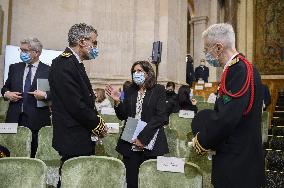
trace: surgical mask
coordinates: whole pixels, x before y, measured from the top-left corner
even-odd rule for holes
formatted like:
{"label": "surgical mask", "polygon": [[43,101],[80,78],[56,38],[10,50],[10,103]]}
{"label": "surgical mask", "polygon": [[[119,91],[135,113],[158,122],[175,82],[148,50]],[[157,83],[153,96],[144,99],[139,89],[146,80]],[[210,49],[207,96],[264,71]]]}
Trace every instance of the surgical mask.
{"label": "surgical mask", "polygon": [[138,85],[142,85],[144,83],[145,79],[145,77],[144,72],[135,72],[134,74],[133,72],[132,78],[133,76],[133,81]]}
{"label": "surgical mask", "polygon": [[205,54],[205,59],[211,66],[216,67],[221,67],[221,65],[218,59],[214,57],[208,52]]}
{"label": "surgical mask", "polygon": [[92,47],[90,51],[89,52],[88,57],[89,55],[89,59],[95,59],[97,56],[98,58],[99,50],[97,47]]}
{"label": "surgical mask", "polygon": [[29,63],[31,61],[31,57],[29,53],[23,52],[21,52],[20,55],[20,59],[25,63]]}
{"label": "surgical mask", "polygon": [[176,93],[172,90],[166,90],[166,95],[171,96],[175,94]]}

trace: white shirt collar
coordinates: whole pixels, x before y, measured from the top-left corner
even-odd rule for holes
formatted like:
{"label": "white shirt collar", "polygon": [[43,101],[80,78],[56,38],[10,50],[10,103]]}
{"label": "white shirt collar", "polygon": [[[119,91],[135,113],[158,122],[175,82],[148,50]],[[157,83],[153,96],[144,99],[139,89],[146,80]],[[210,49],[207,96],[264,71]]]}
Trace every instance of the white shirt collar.
{"label": "white shirt collar", "polygon": [[235,54],[231,56],[231,57],[226,63],[224,67],[223,72],[224,72],[226,68],[230,65],[231,61],[233,60],[235,56],[239,54],[240,53],[235,53]]}
{"label": "white shirt collar", "polygon": [[70,47],[67,47],[70,49],[77,59],[79,63],[83,63],[82,62],[80,59],[80,58],[76,52]]}
{"label": "white shirt collar", "polygon": [[[39,64],[40,61],[39,60],[34,63],[30,65],[33,65],[31,66],[37,68]],[[28,64],[27,62],[26,67],[28,67],[29,63]]]}

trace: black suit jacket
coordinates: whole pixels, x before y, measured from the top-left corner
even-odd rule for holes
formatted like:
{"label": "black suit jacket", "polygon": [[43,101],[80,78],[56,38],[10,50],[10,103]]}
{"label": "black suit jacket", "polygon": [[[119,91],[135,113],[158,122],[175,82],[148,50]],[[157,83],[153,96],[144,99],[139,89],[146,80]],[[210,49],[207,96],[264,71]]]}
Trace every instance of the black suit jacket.
{"label": "black suit jacket", "polygon": [[195,75],[196,81],[200,80],[198,79],[201,78],[206,82],[208,82],[209,72],[209,68],[205,66],[199,66],[197,67],[196,67],[195,71]]}
{"label": "black suit jacket", "polygon": [[[245,93],[242,97],[237,98],[233,98],[221,96],[216,101],[214,110],[205,110],[198,112],[192,122],[192,130],[194,134],[198,133],[198,140],[204,148],[211,149],[216,151],[216,155],[213,156],[212,182],[215,187],[226,188],[253,188],[261,187],[264,182],[264,160],[262,147],[261,126],[262,102],[262,85],[260,76],[257,70],[254,67],[254,86],[255,84],[254,101],[253,106],[250,112],[244,116],[243,113],[248,106],[250,95],[250,90]],[[230,67],[226,79],[226,87],[228,91],[235,93],[241,89],[245,82],[246,76],[246,68],[244,62],[240,60],[239,62],[231,66]]]}
{"label": "black suit jacket", "polygon": [[[50,113],[48,107],[37,107],[37,102],[36,98],[32,95],[28,95],[28,107],[26,112],[28,119],[28,123],[27,127],[33,130],[39,130],[41,127],[50,125]],[[19,62],[21,63],[11,64],[9,70],[8,77],[1,91],[3,97],[6,91],[17,92],[23,93],[23,79],[24,71],[27,63]],[[10,102],[6,118],[6,122],[11,123],[16,123],[19,121],[19,117],[22,110],[22,100],[15,102]],[[44,79],[48,79],[48,76],[50,67],[42,62],[39,62],[30,90],[31,91],[37,90],[37,79],[40,78]],[[47,92],[47,99],[51,98],[49,92]]]}
{"label": "black suit jacket", "polygon": [[189,61],[191,60],[187,61],[186,66],[186,83],[191,86],[193,81],[195,81],[195,74],[193,65],[193,61]]}
{"label": "black suit jacket", "polygon": [[[159,131],[153,150],[145,150],[144,153],[147,156],[159,156],[163,155],[168,152],[168,147],[167,140],[165,135],[163,126],[167,120],[166,105],[166,99],[165,90],[164,86],[160,85],[156,85],[151,89],[147,90],[144,98],[142,107],[141,120],[147,123],[146,127],[144,128],[138,136],[138,138],[144,145],[148,145],[151,140],[158,129]],[[132,86],[125,91],[125,97],[124,101],[119,104],[115,109],[117,117],[121,120],[127,120],[128,117],[135,117],[136,111],[136,105],[138,93],[138,89],[136,86]],[[119,139],[116,150],[120,153],[125,156],[129,156],[134,151],[131,151],[132,144],[129,143],[123,140]]]}
{"label": "black suit jacket", "polygon": [[101,120],[96,110],[94,110],[93,93],[89,79],[84,69],[70,49],[68,47],[60,56],[53,60],[50,71],[49,80],[52,97],[52,119],[54,128],[53,133],[53,147],[63,156],[71,156],[88,154],[92,152],[91,132],[99,125]]}

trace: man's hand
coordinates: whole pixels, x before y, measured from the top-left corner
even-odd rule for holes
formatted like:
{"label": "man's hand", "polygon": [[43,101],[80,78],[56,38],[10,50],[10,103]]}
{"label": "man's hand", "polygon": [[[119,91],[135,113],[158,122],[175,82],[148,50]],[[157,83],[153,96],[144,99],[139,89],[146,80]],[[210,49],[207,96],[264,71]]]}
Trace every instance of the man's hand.
{"label": "man's hand", "polygon": [[34,97],[38,100],[44,100],[46,96],[46,92],[40,90],[36,90],[33,92],[27,92],[30,94],[34,95]]}
{"label": "man's hand", "polygon": [[13,92],[7,91],[4,95],[5,98],[12,102],[16,102],[24,97],[20,96],[23,94],[19,92]]}

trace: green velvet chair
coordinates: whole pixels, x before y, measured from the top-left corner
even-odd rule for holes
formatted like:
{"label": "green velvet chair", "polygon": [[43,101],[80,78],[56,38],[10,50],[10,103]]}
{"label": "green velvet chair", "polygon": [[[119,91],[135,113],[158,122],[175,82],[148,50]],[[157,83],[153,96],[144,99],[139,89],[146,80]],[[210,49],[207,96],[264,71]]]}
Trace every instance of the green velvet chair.
{"label": "green velvet chair", "polygon": [[177,131],[168,127],[165,127],[164,129],[167,139],[167,141],[169,149],[169,153],[164,156],[172,157],[176,157],[179,156],[179,144],[178,135]]}
{"label": "green velvet chair", "polygon": [[269,121],[270,117],[269,119],[269,112],[265,111],[264,111],[262,115],[262,124],[261,128],[262,132],[262,140],[263,144],[265,142],[267,142],[268,137]]}
{"label": "green velvet chair", "polygon": [[29,158],[23,157],[8,157],[4,158],[0,158],[0,187],[3,188],[45,188],[46,186],[45,181],[46,183],[46,173],[47,169],[45,163],[42,161],[38,159]]}
{"label": "green velvet chair", "polygon": [[124,164],[119,160],[115,158],[102,156],[84,156],[80,157],[74,158],[66,161],[63,165],[62,170],[61,182],[62,181],[61,188],[85,188],[89,187],[108,188],[125,188],[126,184],[126,172]]}
{"label": "green velvet chair", "polygon": [[47,184],[56,187],[57,183],[59,179],[59,175],[60,159],[61,158],[57,151],[52,147],[53,129],[54,128],[50,126],[46,126],[46,127],[41,128],[39,132],[38,145],[37,153],[36,154],[36,158],[41,159],[47,166]]}
{"label": "green velvet chair", "polygon": [[180,118],[178,115],[178,113],[172,113],[169,118],[169,127],[173,129],[177,130],[179,139],[186,140],[187,138],[187,134],[190,132],[192,132],[191,127],[191,125],[192,119],[186,118]]}
{"label": "green velvet chair", "polygon": [[31,132],[28,128],[19,126],[16,134],[0,134],[0,144],[4,146],[9,149],[11,157],[30,157],[31,147],[31,136],[32,136]]}
{"label": "green velvet chair", "polygon": [[178,134],[178,157],[186,157],[188,154],[188,150],[187,146],[188,140],[189,142],[188,135],[190,135],[192,133],[191,126],[192,119],[186,118],[180,118],[178,115],[178,113],[174,113],[170,115],[169,122],[169,127],[172,129],[176,130]]}
{"label": "green velvet chair", "polygon": [[139,170],[139,188],[202,188],[202,174],[198,166],[192,163],[186,163],[185,166],[185,173],[177,173],[167,172],[157,171],[157,161],[156,159],[152,159],[142,163]]}
{"label": "green velvet chair", "polygon": [[117,117],[116,115],[101,115],[101,116],[104,120],[106,123],[119,123],[121,127],[121,122]]}
{"label": "green velvet chair", "polygon": [[115,150],[116,148],[117,142],[119,138],[120,134],[118,133],[116,134],[109,134],[104,138],[103,138],[102,142],[103,142],[102,144],[104,148],[105,155],[108,156],[112,157],[117,158],[119,157],[119,153]]}
{"label": "green velvet chair", "polygon": [[4,100],[4,98],[2,97],[0,97],[0,122],[5,122],[6,115],[7,109],[8,111],[9,102]]}
{"label": "green velvet chair", "polygon": [[205,100],[203,96],[200,96],[196,95],[191,98],[198,100],[196,101],[200,102],[204,102]]}
{"label": "green velvet chair", "polygon": [[214,104],[205,102],[198,102],[197,105],[198,111],[200,111],[206,109],[214,109]]}
{"label": "green velvet chair", "polygon": [[208,155],[198,155],[192,147],[193,146],[187,146],[187,155],[186,159],[187,161],[195,164],[199,166],[202,173],[203,179],[203,188],[213,188],[213,186],[211,183],[211,177],[212,165],[212,161],[208,159]]}

